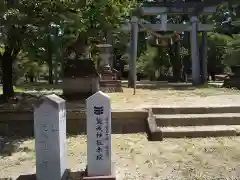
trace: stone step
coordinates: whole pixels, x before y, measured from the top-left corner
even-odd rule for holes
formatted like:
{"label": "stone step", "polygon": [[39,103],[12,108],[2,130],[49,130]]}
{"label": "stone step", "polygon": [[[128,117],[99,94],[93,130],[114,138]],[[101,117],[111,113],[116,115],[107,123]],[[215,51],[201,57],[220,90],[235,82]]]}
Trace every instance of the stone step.
{"label": "stone step", "polygon": [[156,107],[152,108],[152,112],[155,114],[202,114],[219,113],[236,113],[240,112],[240,106],[225,106],[203,107],[194,107],[190,106],[188,107]]}
{"label": "stone step", "polygon": [[219,114],[182,114],[158,115],[154,115],[156,119],[156,122],[157,126],[161,127],[164,126],[189,126],[218,125],[240,125],[240,113],[221,113]]}
{"label": "stone step", "polygon": [[216,126],[191,126],[171,127],[161,127],[160,129],[162,133],[163,138],[198,138],[203,137],[201,138],[208,137],[214,137],[233,136],[239,136],[240,134],[240,126],[231,126],[223,125],[220,125]]}

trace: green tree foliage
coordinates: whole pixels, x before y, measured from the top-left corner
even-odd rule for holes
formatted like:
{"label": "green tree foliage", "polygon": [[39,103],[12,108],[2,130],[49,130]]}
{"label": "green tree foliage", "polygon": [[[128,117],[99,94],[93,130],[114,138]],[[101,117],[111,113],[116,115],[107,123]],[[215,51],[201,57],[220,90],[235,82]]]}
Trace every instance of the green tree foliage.
{"label": "green tree foliage", "polygon": [[36,44],[44,33],[44,29],[49,26],[49,22],[53,22],[62,23],[61,14],[71,14],[70,8],[72,4],[67,1],[63,3],[59,1],[44,1],[30,0],[32,1],[24,0],[8,0],[4,1],[1,1],[1,10],[0,14],[1,30],[1,37],[0,41],[4,48],[4,51],[0,55],[2,68],[3,96],[6,98],[10,97],[14,95],[12,78],[13,72],[13,64],[19,54],[20,50],[27,50],[36,46]]}
{"label": "green tree foliage", "polygon": [[208,36],[208,61],[211,63],[218,65],[223,64],[227,53],[228,52],[228,48],[229,44],[232,40],[233,39],[228,36],[223,34],[215,33],[209,33]]}
{"label": "green tree foliage", "polygon": [[224,60],[226,60],[223,62],[229,66],[240,65],[240,57],[239,59],[240,55],[240,35],[238,34],[239,35],[235,35],[234,38],[230,41],[227,49],[227,53]]}
{"label": "green tree foliage", "polygon": [[[51,36],[51,24],[55,24],[59,26],[63,34],[63,39],[62,43],[65,48],[80,36],[95,39],[100,38],[104,35],[106,30],[111,30],[119,26],[124,19],[129,15],[132,9],[136,5],[136,1],[120,0],[93,0],[87,1],[47,0],[43,1],[35,0],[2,0],[0,3],[0,43],[4,49],[0,53],[1,64],[2,68],[3,92],[5,99],[14,95],[12,79],[13,71],[12,72],[13,63],[17,58],[19,52],[24,51],[29,60],[34,63],[30,67],[36,65],[38,59],[44,58],[50,64],[52,60],[50,54],[53,53],[49,46],[49,41],[48,37]],[[61,51],[65,51],[63,47]],[[44,57],[47,53],[49,54]]]}
{"label": "green tree foliage", "polygon": [[155,61],[156,63],[155,57],[156,59],[157,52],[157,48],[149,46],[148,46],[145,52],[142,53],[138,59],[137,64],[137,71],[142,73],[148,76],[152,76],[155,73],[156,67],[154,63]]}
{"label": "green tree foliage", "polygon": [[157,47],[153,47],[148,45],[146,50],[142,53],[138,59],[137,64],[137,71],[153,79],[155,78],[155,71],[160,70],[162,66],[163,67],[167,68],[171,65],[170,64],[169,56],[165,48]]}

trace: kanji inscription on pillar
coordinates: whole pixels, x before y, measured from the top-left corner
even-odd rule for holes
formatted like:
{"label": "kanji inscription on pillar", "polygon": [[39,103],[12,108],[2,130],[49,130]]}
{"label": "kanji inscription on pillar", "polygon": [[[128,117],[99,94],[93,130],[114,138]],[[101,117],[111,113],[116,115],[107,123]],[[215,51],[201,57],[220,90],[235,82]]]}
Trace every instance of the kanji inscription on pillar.
{"label": "kanji inscription on pillar", "polygon": [[111,162],[111,110],[110,99],[107,95],[100,91],[99,91],[87,99],[87,142],[87,150],[88,176],[104,176],[111,175],[111,169],[112,171]]}

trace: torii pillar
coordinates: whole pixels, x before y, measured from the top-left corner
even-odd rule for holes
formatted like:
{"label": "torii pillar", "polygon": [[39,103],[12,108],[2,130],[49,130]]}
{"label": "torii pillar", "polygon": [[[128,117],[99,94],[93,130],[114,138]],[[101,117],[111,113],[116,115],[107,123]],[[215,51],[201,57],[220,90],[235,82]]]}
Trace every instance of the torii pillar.
{"label": "torii pillar", "polygon": [[128,87],[134,88],[135,87],[136,79],[136,63],[137,55],[138,37],[138,30],[139,32],[138,25],[138,18],[135,16],[133,16],[131,20],[131,36],[130,51],[129,68],[129,72]]}
{"label": "torii pillar", "polygon": [[109,59],[109,64],[112,69],[114,63],[113,60],[114,62],[113,50],[114,44],[114,40],[113,35],[111,31],[107,31],[107,36],[106,34],[107,38],[106,37],[107,44],[113,45],[112,46],[110,51],[111,53],[111,55]]}
{"label": "torii pillar", "polygon": [[[205,83],[207,83],[208,79],[208,68],[207,70],[208,62],[208,54],[207,39],[207,33],[208,32],[204,31],[202,33],[201,52],[201,69],[202,81],[203,85]],[[206,18],[204,16],[204,20],[203,23],[205,23]]]}
{"label": "torii pillar", "polygon": [[198,29],[198,19],[197,15],[193,15],[191,18],[192,29],[191,30],[191,50],[192,68],[192,81],[193,85],[200,85],[201,83],[200,69],[199,52],[199,46]]}

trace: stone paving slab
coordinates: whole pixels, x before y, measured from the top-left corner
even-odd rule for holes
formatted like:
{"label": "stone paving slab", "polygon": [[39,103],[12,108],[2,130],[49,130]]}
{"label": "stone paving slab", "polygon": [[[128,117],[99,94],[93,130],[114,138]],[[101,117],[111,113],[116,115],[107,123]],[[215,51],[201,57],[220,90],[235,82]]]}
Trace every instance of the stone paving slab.
{"label": "stone paving slab", "polygon": [[192,107],[187,106],[189,107],[158,107],[152,108],[153,113],[156,114],[164,114],[168,115],[175,114],[212,114],[221,113],[219,114],[228,113],[236,113],[240,112],[240,106],[215,106],[207,107],[209,106],[196,107],[192,106]]}
{"label": "stone paving slab", "polygon": [[160,128],[162,132],[164,138],[182,138],[186,137],[190,138],[207,137],[212,137],[231,136],[235,136],[239,135],[240,127],[240,125],[231,126],[227,125],[216,125],[214,126],[189,126],[171,127],[162,127]]}
{"label": "stone paving slab", "polygon": [[219,114],[186,114],[166,115],[155,115],[156,119],[156,122],[158,126],[175,126],[173,127],[180,126],[194,126],[213,125],[240,125],[240,113],[223,113]]}
{"label": "stone paving slab", "polygon": [[240,113],[219,113],[217,114],[178,114],[172,115],[174,114],[169,115],[163,114],[165,115],[156,115],[155,114],[156,118],[161,119],[175,119],[190,118],[190,119],[195,118],[193,119],[202,118],[227,118],[236,117],[240,118]]}

